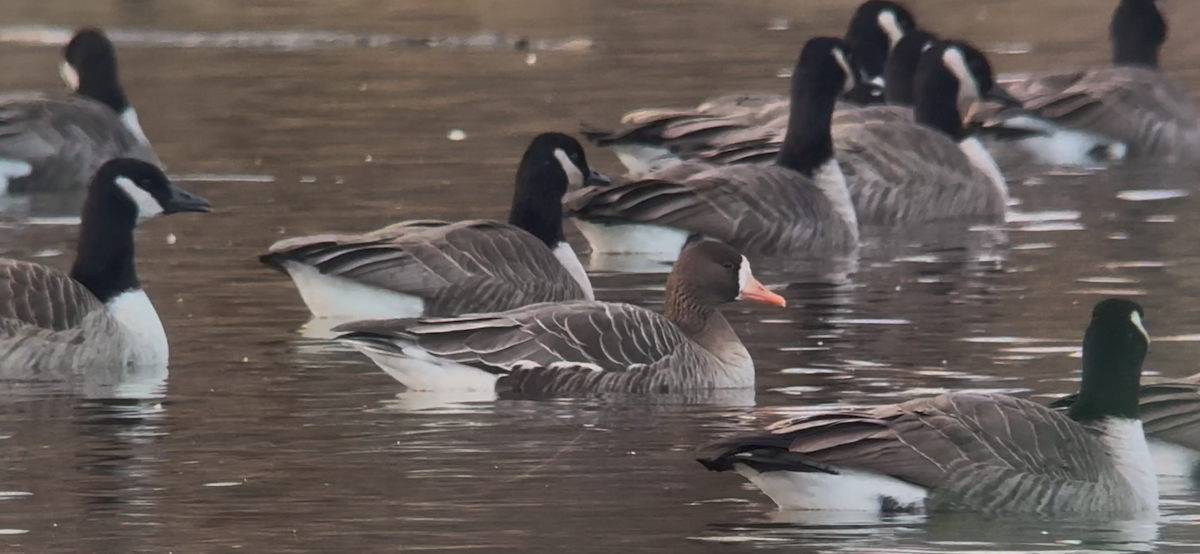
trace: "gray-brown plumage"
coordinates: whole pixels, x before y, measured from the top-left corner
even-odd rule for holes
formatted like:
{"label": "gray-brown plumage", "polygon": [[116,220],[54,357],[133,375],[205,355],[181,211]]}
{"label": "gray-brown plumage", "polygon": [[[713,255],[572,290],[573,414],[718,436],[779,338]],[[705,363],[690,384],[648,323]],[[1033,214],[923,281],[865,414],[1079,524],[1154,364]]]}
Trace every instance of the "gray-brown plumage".
{"label": "gray-brown plumage", "polygon": [[1113,67],[1042,73],[1008,84],[1009,91],[1024,103],[1023,109],[1000,112],[984,124],[1002,136],[1023,130],[1025,136],[1034,135],[1017,143],[1039,161],[1054,164],[1081,164],[1109,161],[1122,156],[1127,160],[1193,164],[1200,159],[1200,113],[1184,86],[1159,71],[1159,52],[1167,37],[1167,21],[1157,0],[1122,0],[1114,12],[1110,28],[1113,57]]}
{"label": "gray-brown plumage", "polygon": [[583,149],[576,140],[560,133],[545,133],[532,140],[518,168],[508,223],[481,220],[452,223],[436,221],[404,222],[362,235],[325,235],[287,239],[274,244],[260,260],[292,277],[314,316],[348,318],[443,316],[506,310],[533,303],[593,299],[591,284],[563,233],[561,200],[569,185],[602,178],[588,167]]}
{"label": "gray-brown plumage", "polygon": [[660,393],[753,386],[754,372],[750,356],[716,306],[739,298],[782,306],[784,301],[755,281],[744,258],[730,247],[715,242],[698,242],[687,247],[667,280],[665,309],[663,315],[632,305],[582,301],[534,305],[499,313],[459,317],[353,322],[334,329],[347,334],[338,337],[357,347],[395,378],[413,390],[495,390],[502,394],[524,397],[576,396],[603,393]]}
{"label": "gray-brown plumage", "polygon": [[744,252],[771,255],[794,253],[847,253],[857,247],[858,227],[843,177],[833,157],[829,123],[837,95],[853,84],[854,77],[840,39],[812,38],[802,50],[794,72],[792,112],[785,142],[774,164],[759,166],[751,165],[717,166],[674,182],[653,179],[600,187],[589,187],[568,195],[564,201],[569,216],[576,218],[595,253],[664,252],[677,249],[688,234],[700,234],[725,242]]}
{"label": "gray-brown plumage", "polygon": [[0,95],[0,188],[12,192],[47,191],[77,189],[86,185],[98,168],[110,159],[131,158],[162,165],[138,124],[136,114],[128,102],[119,82],[113,46],[99,30],[86,28],[78,31],[65,49],[64,74],[73,90],[68,93],[29,91]]}
{"label": "gray-brown plumage", "polygon": [[[737,471],[746,476],[784,508],[817,509],[864,509],[876,511],[965,511],[992,514],[1033,514],[1063,516],[1134,516],[1157,511],[1157,484],[1137,413],[1136,385],[1148,344],[1139,307],[1131,302],[1111,299],[1098,303],[1084,341],[1084,380],[1080,387],[1083,400],[1065,414],[1032,402],[996,394],[952,393],[868,410],[808,415],[782,421],[767,428],[767,433],[719,440],[698,450],[698,460],[712,471]],[[814,491],[841,491],[842,497],[817,497]]]}

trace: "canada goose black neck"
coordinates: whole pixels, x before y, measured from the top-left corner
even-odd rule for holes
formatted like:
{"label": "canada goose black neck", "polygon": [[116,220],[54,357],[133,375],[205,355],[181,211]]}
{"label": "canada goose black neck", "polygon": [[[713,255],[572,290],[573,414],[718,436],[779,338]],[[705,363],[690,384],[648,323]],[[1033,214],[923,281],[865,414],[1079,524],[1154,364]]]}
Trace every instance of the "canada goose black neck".
{"label": "canada goose black neck", "polygon": [[897,106],[912,107],[914,103],[914,78],[923,52],[937,38],[930,33],[917,29],[913,29],[906,33],[903,39],[896,45],[888,59],[884,68],[885,90],[885,97],[888,104]]}
{"label": "canada goose black neck", "polygon": [[[822,165],[833,157],[833,147],[831,133],[831,120],[837,98],[846,88],[847,81],[854,77],[845,73],[848,67],[844,67],[844,43],[837,38],[817,37],[809,40],[802,50],[792,76],[790,114],[785,137],[776,160],[778,165],[792,169],[811,178]],[[843,55],[841,62],[835,55]]]}
{"label": "canada goose black neck", "polygon": [[1099,303],[1095,308],[1083,341],[1082,376],[1079,395],[1067,414],[1074,420],[1083,422],[1098,421],[1111,417],[1129,419],[1138,419],[1138,397],[1142,363],[1148,350],[1149,340],[1141,324],[1142,310],[1136,303],[1119,299],[1108,299]]}
{"label": "canada goose black neck", "polygon": [[64,53],[65,60],[76,72],[78,79],[78,88],[76,92],[102,102],[119,114],[125,111],[130,106],[119,81],[115,50],[108,38],[99,29],[85,28],[78,31],[66,47]]}
{"label": "canada goose black neck", "polygon": [[961,86],[970,86],[962,82],[945,66],[944,55],[950,43],[941,43],[928,49],[921,55],[913,80],[914,121],[938,130],[946,134],[956,141],[963,139],[965,135],[957,100]]}
{"label": "canada goose black neck", "polygon": [[1154,0],[1122,0],[1114,12],[1110,27],[1110,41],[1113,52],[1113,65],[1118,66],[1140,67],[1157,70],[1159,66],[1159,51],[1167,36],[1168,27],[1164,16]]}
{"label": "canada goose black neck", "polygon": [[84,286],[102,302],[106,302],[122,293],[140,287],[134,264],[134,235],[138,214],[138,207],[129,200],[115,183],[120,171],[120,166],[109,162],[99,169],[90,184],[82,213],[76,259],[70,271],[70,277]]}
{"label": "canada goose black neck", "polygon": [[508,223],[526,230],[552,248],[566,239],[562,224],[562,198],[568,189],[568,177],[554,153],[556,149],[561,149],[562,141],[569,141],[578,146],[573,139],[559,133],[546,133],[536,138],[525,152],[517,172],[513,197],[508,219]]}

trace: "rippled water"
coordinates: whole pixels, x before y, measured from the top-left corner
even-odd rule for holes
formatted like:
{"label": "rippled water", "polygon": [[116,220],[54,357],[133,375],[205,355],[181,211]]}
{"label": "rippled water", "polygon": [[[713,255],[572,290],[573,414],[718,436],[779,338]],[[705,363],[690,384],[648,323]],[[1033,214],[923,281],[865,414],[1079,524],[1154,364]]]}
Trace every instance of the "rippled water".
{"label": "rippled water", "polygon": [[[1194,171],[1132,170],[1011,174],[1017,214],[1003,229],[918,229],[901,236],[871,233],[856,260],[758,267],[761,278],[789,300],[786,311],[732,303],[726,311],[760,368],[758,395],[629,403],[553,402],[444,403],[445,399],[399,394],[399,386],[360,355],[303,336],[307,312],[289,281],[258,264],[254,256],[285,235],[373,229],[403,218],[502,217],[514,169],[527,141],[540,130],[574,130],[580,121],[608,124],[633,107],[694,104],[707,96],[736,89],[783,90],[787,81],[777,78],[807,36],[841,32],[852,0],[400,2],[114,0],[84,3],[53,0],[7,7],[0,37],[0,90],[57,86],[58,41],[76,24],[91,23],[115,29],[125,85],[159,154],[184,186],[212,199],[215,212],[149,221],[139,232],[139,270],[173,340],[171,373],[74,388],[6,384],[0,397],[0,552],[389,552],[403,550],[717,552],[781,549],[799,552],[1198,551],[1200,499],[1189,481],[1167,482],[1159,523],[982,521],[968,517],[874,517],[781,512],[736,476],[707,473],[691,459],[692,447],[718,434],[759,427],[784,416],[841,403],[868,405],[961,389],[1003,391],[1043,399],[1072,390],[1078,345],[1091,305],[1105,295],[1133,296],[1146,307],[1154,343],[1147,368],[1177,378],[1200,370],[1200,265]],[[1105,61],[1110,3],[1089,0],[909,1],[925,26],[998,50],[993,62],[1005,72]],[[0,254],[67,267],[73,255],[73,199],[37,198],[2,206]],[[1187,32],[1200,18],[1200,3],[1175,2],[1166,69],[1200,90],[1200,41]],[[601,298],[655,306],[660,301],[663,273],[615,274],[596,263],[594,277]],[[592,164],[617,173],[611,154],[591,150]]]}

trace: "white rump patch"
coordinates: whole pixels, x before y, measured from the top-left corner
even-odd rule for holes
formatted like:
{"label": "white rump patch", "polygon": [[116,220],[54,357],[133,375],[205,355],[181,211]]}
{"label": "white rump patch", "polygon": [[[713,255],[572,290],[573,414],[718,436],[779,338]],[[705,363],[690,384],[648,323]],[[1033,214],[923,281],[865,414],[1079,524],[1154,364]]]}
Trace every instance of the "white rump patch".
{"label": "white rump patch", "polygon": [[1111,453],[1117,470],[1129,483],[1140,504],[1139,511],[1148,512],[1156,512],[1158,505],[1158,486],[1155,466],[1146,440],[1141,421],[1135,419],[1109,418],[1104,421],[1102,438]]}
{"label": "white rump patch", "polygon": [[64,61],[60,63],[60,75],[71,91],[76,92],[78,91],[80,86],[78,73],[75,70],[68,62]]}
{"label": "white rump patch", "polygon": [[878,16],[878,24],[888,37],[889,41],[889,50],[895,47],[898,42],[903,38],[904,33],[898,22],[895,14],[891,9],[887,9],[880,12]]}
{"label": "white rump patch", "polygon": [[567,271],[578,283],[583,290],[586,300],[595,300],[594,291],[589,278],[582,264],[571,246],[565,240],[556,245],[553,250],[555,256]]}
{"label": "white rump patch", "polygon": [[1147,343],[1151,342],[1150,336],[1148,332],[1145,328],[1143,324],[1142,319],[1140,315],[1137,311],[1133,311],[1130,315],[1130,319],[1132,324],[1139,330],[1144,337],[1146,339]]}
{"label": "white rump patch", "polygon": [[22,160],[4,159],[0,159],[0,195],[7,194],[11,180],[18,178],[25,177],[31,174],[32,170],[32,165]]}
{"label": "white rump patch", "polygon": [[575,219],[574,223],[588,241],[594,254],[648,254],[665,261],[675,260],[690,234],[682,230],[663,226],[633,223],[602,223]]}
{"label": "white rump patch", "polygon": [[1006,180],[991,154],[976,137],[968,137],[958,144],[973,166],[987,175],[1003,199],[1003,205],[1007,206],[1010,198]]}
{"label": "white rump patch", "polygon": [[142,289],[139,288],[122,293],[108,301],[106,308],[113,317],[123,325],[130,338],[135,354],[134,359],[140,364],[167,365],[169,358],[169,344],[160,319],[148,297]]}
{"label": "white rump patch", "polygon": [[838,468],[838,475],[816,472],[800,472],[778,471],[761,473],[743,464],[734,463],[735,471],[749,480],[774,501],[781,509],[796,510],[863,511],[880,512],[885,499],[890,499],[893,507],[906,511],[922,511],[928,490],[891,477],[878,474]]}
{"label": "white rump patch", "polygon": [[832,48],[832,53],[837,62],[841,67],[844,73],[843,93],[846,93],[853,89],[855,84],[855,74],[847,60],[844,52],[839,48]]}
{"label": "white rump patch", "polygon": [[137,206],[138,210],[138,214],[141,219],[147,219],[155,217],[163,212],[163,208],[155,198],[147,191],[138,186],[131,180],[125,177],[118,177],[115,182]]}
{"label": "white rump patch", "polygon": [[413,391],[494,391],[498,375],[476,368],[434,356],[416,345],[397,346],[397,350],[375,348],[371,345],[350,340],[352,345],[370,358],[389,375]]}
{"label": "white rump patch", "polygon": [[950,46],[945,49],[943,56],[943,63],[959,81],[958,100],[960,104],[964,104],[977,101],[981,97],[977,80],[968,67],[963,54],[958,46]]}
{"label": "white rump patch", "polygon": [[569,185],[575,187],[583,186],[585,177],[582,171],[570,158],[562,149],[555,149],[554,156],[558,161],[567,176]]}
{"label": "white rump patch", "polygon": [[150,146],[150,142],[144,132],[139,122],[136,112],[132,106],[128,106],[120,115],[120,118],[123,123],[138,140],[145,146]]}
{"label": "white rump patch", "polygon": [[611,150],[626,169],[630,178],[642,178],[652,173],[677,164],[682,163],[682,159],[665,147],[639,144],[621,144],[611,146]]}
{"label": "white rump patch", "polygon": [[295,283],[304,301],[314,316],[319,318],[376,319],[420,317],[425,309],[424,300],[418,297],[363,284],[345,278],[324,274],[312,266],[290,261],[282,264]]}

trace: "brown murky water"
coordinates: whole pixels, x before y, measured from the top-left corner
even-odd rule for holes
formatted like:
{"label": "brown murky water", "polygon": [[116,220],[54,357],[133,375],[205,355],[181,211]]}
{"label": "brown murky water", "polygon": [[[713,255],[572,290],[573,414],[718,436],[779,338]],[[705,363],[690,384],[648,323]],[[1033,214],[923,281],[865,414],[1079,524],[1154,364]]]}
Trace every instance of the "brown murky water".
{"label": "brown murky water", "polygon": [[[776,548],[797,552],[1200,551],[1200,498],[1188,482],[1168,482],[1158,524],[1004,522],[914,517],[879,519],[774,512],[773,503],[735,477],[707,473],[691,459],[693,446],[719,433],[760,426],[792,413],[838,403],[871,404],[957,389],[1001,390],[1040,398],[1069,391],[1079,359],[1071,357],[1093,303],[1106,294],[1134,295],[1146,308],[1155,343],[1147,367],[1166,376],[1186,376],[1199,370],[1200,280],[1195,172],[1016,175],[1012,191],[1026,217],[1004,228],[963,233],[954,247],[926,245],[950,232],[872,239],[857,259],[815,267],[764,268],[760,277],[789,299],[786,311],[732,304],[726,309],[760,368],[758,394],[706,403],[602,404],[583,402],[434,404],[410,395],[360,355],[300,335],[308,313],[288,280],[258,264],[255,256],[283,236],[373,229],[401,219],[501,217],[509,199],[513,171],[527,141],[541,130],[574,130],[580,121],[610,124],[632,107],[690,104],[730,90],[783,90],[787,81],[775,77],[809,35],[841,33],[854,0],[652,1],[205,1],[115,0],[85,3],[50,0],[5,6],[0,90],[57,86],[58,49],[34,24],[66,29],[86,23],[117,29],[123,79],[144,127],[173,175],[217,175],[183,185],[212,199],[215,212],[149,221],[139,232],[139,271],[173,341],[170,375],[144,375],[114,390],[71,390],[8,384],[0,398],[0,552],[391,552],[405,550],[560,552],[737,552]],[[993,57],[1003,72],[1106,62],[1110,0],[908,1],[926,27],[998,50],[1032,51]],[[70,210],[45,198],[5,206],[0,254],[69,266],[76,227],[43,217]],[[1166,70],[1200,91],[1200,42],[1187,31],[1200,20],[1200,3],[1175,1]],[[655,305],[663,275],[599,272],[593,275],[601,298]],[[592,164],[616,174],[616,159],[597,149]],[[530,38],[537,60],[507,46],[519,37]],[[440,37],[435,47],[413,46],[400,38]],[[1142,200],[1129,190],[1178,190]],[[766,30],[779,17],[790,21],[787,31]],[[466,132],[463,142],[446,140],[452,128]]]}

